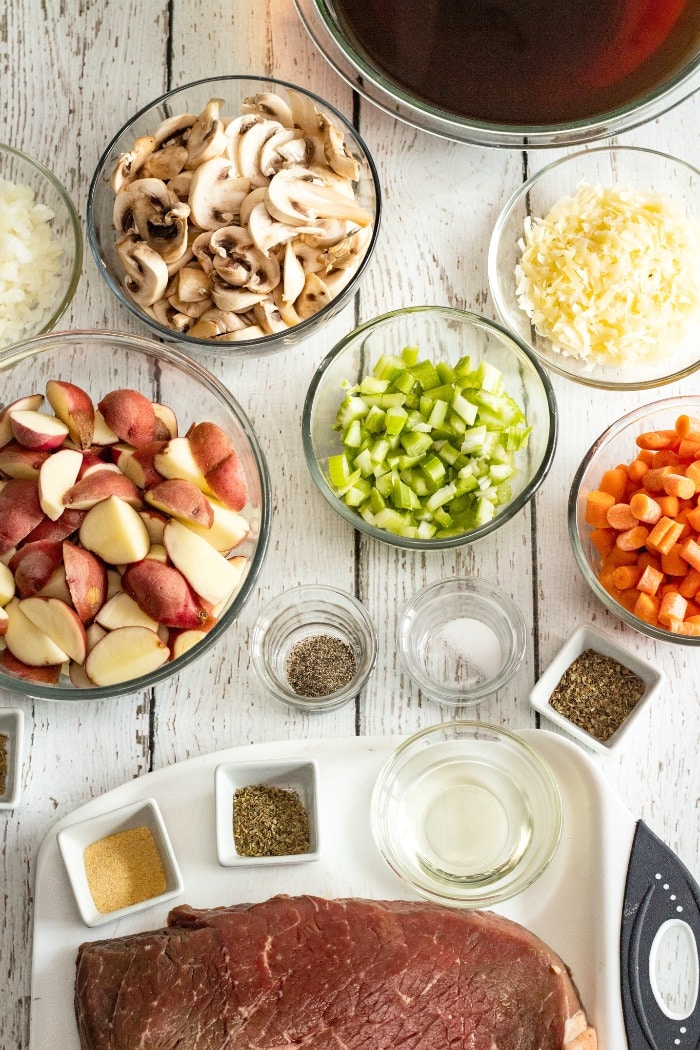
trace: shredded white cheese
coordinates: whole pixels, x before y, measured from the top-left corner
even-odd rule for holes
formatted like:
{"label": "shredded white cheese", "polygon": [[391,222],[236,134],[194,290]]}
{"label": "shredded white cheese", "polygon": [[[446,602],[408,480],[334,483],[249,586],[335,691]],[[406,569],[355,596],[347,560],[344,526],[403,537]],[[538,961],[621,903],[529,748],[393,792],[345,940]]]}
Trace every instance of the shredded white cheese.
{"label": "shredded white cheese", "polygon": [[0,177],[0,346],[8,345],[32,334],[57,303],[60,292],[60,259],[63,249],[52,233],[51,224],[55,214],[49,207],[35,201],[35,195],[31,188]]}
{"label": "shredded white cheese", "polygon": [[561,198],[544,218],[526,219],[521,258],[516,268],[516,296],[538,333],[550,341],[554,351],[591,362],[622,365],[654,356],[670,354],[683,338],[700,303],[700,238],[674,202],[654,193],[621,188],[601,188],[584,184],[571,196]]}

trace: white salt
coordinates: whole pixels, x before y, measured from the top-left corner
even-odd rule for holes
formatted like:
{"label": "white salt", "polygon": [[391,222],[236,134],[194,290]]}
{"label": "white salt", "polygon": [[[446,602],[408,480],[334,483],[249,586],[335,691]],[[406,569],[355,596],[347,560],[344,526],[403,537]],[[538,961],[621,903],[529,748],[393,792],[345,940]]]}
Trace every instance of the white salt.
{"label": "white salt", "polygon": [[438,675],[452,681],[454,685],[465,684],[492,679],[498,674],[503,662],[503,651],[497,634],[489,625],[478,619],[470,617],[460,617],[446,623],[431,639],[430,651],[430,662],[434,664],[439,661]]}

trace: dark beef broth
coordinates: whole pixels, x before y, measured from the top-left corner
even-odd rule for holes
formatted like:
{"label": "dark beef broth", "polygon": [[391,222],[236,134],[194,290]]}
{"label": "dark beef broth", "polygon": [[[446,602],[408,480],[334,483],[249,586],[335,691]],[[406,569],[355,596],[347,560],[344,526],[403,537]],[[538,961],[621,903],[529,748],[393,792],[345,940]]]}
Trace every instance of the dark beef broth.
{"label": "dark beef broth", "polygon": [[700,36],[700,2],[694,0],[453,0],[334,0],[333,8],[341,31],[368,63],[407,94],[444,111],[475,120],[525,125],[563,123],[580,120],[627,105],[669,77],[696,53]]}

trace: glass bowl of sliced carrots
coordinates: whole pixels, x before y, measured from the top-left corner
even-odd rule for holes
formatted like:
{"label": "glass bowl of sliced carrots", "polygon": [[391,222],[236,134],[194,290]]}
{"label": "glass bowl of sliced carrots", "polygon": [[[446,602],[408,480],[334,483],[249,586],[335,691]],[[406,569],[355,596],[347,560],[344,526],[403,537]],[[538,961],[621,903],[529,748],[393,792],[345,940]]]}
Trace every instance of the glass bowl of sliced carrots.
{"label": "glass bowl of sliced carrots", "polygon": [[575,476],[569,496],[568,517],[570,540],[580,570],[598,598],[628,625],[653,639],[700,647],[700,397],[691,395],[661,400],[635,409],[610,426],[589,449]]}

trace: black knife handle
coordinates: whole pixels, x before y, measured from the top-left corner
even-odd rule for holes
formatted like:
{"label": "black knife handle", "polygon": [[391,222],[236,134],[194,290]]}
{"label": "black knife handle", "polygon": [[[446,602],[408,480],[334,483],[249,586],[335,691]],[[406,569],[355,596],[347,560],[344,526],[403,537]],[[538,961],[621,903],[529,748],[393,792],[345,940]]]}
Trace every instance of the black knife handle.
{"label": "black knife handle", "polygon": [[[622,1004],[629,1050],[700,1050],[700,1010],[697,963],[700,940],[700,887],[683,863],[641,820],[637,822],[627,875],[622,919],[620,948]],[[657,935],[667,925],[684,924],[694,940],[695,950],[694,967],[695,999],[687,1016],[679,1017],[661,1006],[654,989],[652,949]]]}

